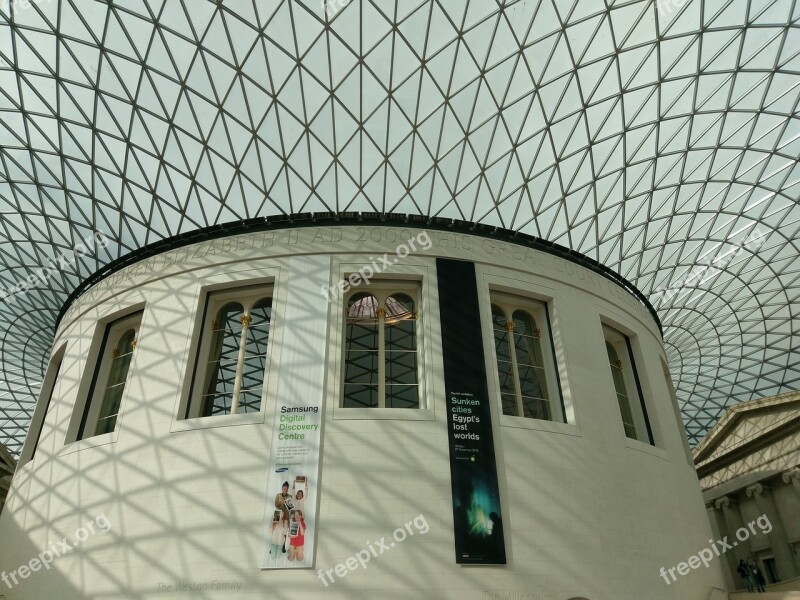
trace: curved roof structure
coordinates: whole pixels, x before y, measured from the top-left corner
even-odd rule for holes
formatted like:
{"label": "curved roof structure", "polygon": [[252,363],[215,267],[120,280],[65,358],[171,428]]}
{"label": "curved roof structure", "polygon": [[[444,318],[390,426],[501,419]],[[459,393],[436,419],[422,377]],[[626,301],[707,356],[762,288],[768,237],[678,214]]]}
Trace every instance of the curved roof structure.
{"label": "curved roof structure", "polygon": [[59,307],[80,281],[105,264],[148,243],[211,225],[249,218],[306,212],[402,213],[473,221],[534,235],[581,252],[620,273],[646,294],[658,311],[690,442],[696,442],[732,403],[798,388],[799,194],[800,190],[800,2],[796,0],[507,0],[5,0],[0,0],[0,439],[18,453],[37,394]]}

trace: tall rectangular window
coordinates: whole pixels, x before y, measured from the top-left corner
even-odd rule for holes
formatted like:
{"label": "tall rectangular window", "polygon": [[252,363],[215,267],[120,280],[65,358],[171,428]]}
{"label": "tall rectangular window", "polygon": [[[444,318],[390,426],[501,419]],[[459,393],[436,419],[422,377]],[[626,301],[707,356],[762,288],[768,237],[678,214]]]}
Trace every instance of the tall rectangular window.
{"label": "tall rectangular window", "polygon": [[115,430],[134,352],[142,316],[142,310],[109,323],[106,327],[87,402],[85,406],[77,438],[79,440],[111,432]]}
{"label": "tall rectangular window", "polygon": [[552,348],[546,306],[543,302],[492,292],[491,297],[492,325],[501,402],[503,415],[545,420],[565,422],[559,384]]}
{"label": "tall rectangular window", "polygon": [[267,354],[272,316],[272,286],[249,286],[242,288],[208,293],[200,345],[194,372],[194,376],[185,418],[238,414],[260,411],[263,388],[267,364]]}
{"label": "tall rectangular window", "polygon": [[654,445],[652,432],[634,360],[630,339],[624,334],[604,324],[603,329],[607,357],[623,425],[626,437]]}
{"label": "tall rectangular window", "polygon": [[373,282],[368,291],[362,286],[353,288],[344,299],[347,308],[344,341],[344,384],[342,408],[420,408],[419,377],[419,361],[417,309],[419,293],[418,285],[406,283]]}
{"label": "tall rectangular window", "polygon": [[64,345],[53,354],[43,380],[40,397],[33,415],[26,440],[19,458],[19,467],[33,459],[38,448],[42,432],[58,382],[66,346]]}

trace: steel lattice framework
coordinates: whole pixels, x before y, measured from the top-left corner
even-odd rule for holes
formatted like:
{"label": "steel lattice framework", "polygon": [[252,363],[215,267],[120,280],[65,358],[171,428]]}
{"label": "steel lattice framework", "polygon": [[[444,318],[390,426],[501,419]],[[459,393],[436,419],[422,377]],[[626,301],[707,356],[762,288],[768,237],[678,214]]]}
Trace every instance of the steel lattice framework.
{"label": "steel lattice framework", "polygon": [[[732,403],[798,388],[798,341],[800,142],[800,2],[796,0],[628,0],[397,0],[223,0],[0,0],[0,296],[0,440],[18,453],[32,411],[60,305],[81,280],[111,260],[159,239],[218,223],[288,213],[361,211],[416,214],[480,222],[538,236],[581,252],[619,272],[645,293],[658,310],[689,438],[694,444]],[[25,295],[13,291],[39,268],[57,266]],[[108,236],[110,245],[74,253],[96,230]]]}

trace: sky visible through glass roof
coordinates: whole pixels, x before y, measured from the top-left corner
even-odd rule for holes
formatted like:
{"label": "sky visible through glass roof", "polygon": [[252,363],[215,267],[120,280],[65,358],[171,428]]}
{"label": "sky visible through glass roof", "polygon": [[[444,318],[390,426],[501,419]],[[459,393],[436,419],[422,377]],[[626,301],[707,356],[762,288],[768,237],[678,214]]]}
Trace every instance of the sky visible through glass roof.
{"label": "sky visible through glass roof", "polygon": [[[417,214],[479,222],[539,236],[584,253],[620,273],[650,298],[664,324],[664,339],[690,442],[696,443],[731,404],[798,388],[798,249],[800,174],[800,1],[639,0],[603,3],[599,0],[327,0],[113,0],[0,0],[0,257],[0,440],[18,453],[40,385],[59,307],[80,281],[106,263],[148,243],[210,225],[254,217],[321,211]],[[23,295],[12,291],[38,269],[57,264],[51,275]]]}

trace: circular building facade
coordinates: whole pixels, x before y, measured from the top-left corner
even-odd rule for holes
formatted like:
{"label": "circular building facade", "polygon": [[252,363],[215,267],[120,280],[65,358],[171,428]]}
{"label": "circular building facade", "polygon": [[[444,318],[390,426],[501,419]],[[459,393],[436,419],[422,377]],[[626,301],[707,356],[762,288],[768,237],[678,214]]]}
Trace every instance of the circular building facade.
{"label": "circular building facade", "polygon": [[680,565],[709,545],[711,534],[671,386],[658,323],[633,287],[594,262],[552,245],[487,228],[425,221],[328,220],[245,224],[151,247],[94,277],[63,311],[38,405],[0,525],[6,598],[159,598],[175,594],[196,598],[488,598],[627,600],[660,599],[705,600],[722,581],[719,565]]}

